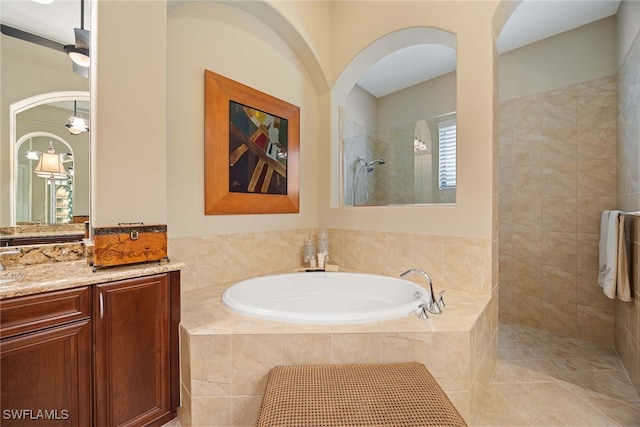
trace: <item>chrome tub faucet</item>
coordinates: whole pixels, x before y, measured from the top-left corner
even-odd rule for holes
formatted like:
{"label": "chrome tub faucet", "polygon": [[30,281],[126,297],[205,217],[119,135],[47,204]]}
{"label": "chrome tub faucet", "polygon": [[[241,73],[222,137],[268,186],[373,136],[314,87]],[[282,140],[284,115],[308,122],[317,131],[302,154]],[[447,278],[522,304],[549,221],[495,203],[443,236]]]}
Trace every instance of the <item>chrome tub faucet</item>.
{"label": "chrome tub faucet", "polygon": [[445,304],[442,295],[444,291],[439,292],[439,296],[436,301],[433,289],[432,279],[426,272],[420,269],[415,268],[406,271],[399,276],[404,278],[416,273],[422,275],[428,283],[427,296],[419,306],[420,311],[419,316],[422,319],[427,319],[428,315],[427,312],[434,314],[441,314]]}

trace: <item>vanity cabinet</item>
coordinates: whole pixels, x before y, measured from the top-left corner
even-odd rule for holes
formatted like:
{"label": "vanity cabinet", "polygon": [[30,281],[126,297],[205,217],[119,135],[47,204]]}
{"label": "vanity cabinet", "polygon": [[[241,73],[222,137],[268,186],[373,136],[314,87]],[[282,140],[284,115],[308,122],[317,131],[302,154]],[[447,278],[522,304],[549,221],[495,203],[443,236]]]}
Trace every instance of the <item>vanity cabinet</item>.
{"label": "vanity cabinet", "polygon": [[170,313],[169,280],[166,274],[120,281],[96,286],[94,290],[95,334],[95,412],[96,424],[100,426],[145,425],[171,412],[170,385]]}
{"label": "vanity cabinet", "polygon": [[0,415],[0,426],[87,426],[92,424],[91,379],[91,346],[90,287],[16,298],[0,301],[0,404],[2,411]]}
{"label": "vanity cabinet", "polygon": [[175,417],[179,401],[178,325],[180,320],[180,271],[175,271],[72,289],[0,300],[0,348],[1,426],[136,426],[161,425]]}

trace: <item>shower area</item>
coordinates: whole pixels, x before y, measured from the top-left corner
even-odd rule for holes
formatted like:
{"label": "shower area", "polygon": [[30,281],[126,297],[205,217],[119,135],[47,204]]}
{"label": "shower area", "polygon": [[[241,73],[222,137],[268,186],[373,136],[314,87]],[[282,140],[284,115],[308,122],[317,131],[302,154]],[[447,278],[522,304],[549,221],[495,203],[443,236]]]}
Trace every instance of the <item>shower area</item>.
{"label": "shower area", "polygon": [[[623,58],[615,57],[619,21],[610,17],[540,43],[536,46],[502,54],[499,63],[501,73],[498,136],[499,318],[505,329],[526,327],[571,342],[591,343],[596,349],[608,349],[614,356],[616,381],[600,380],[596,370],[567,373],[565,368],[554,370],[552,376],[579,386],[581,390],[619,400],[637,410],[640,404],[632,390],[640,390],[640,328],[638,304],[639,219],[626,218],[626,238],[633,292],[632,303],[608,299],[598,284],[600,221],[602,211],[607,209],[638,210],[638,110],[640,103],[637,79],[640,62],[640,39],[637,34]],[[585,69],[568,56],[557,67],[549,68],[547,59],[563,46],[582,53],[582,62],[593,64],[586,79],[573,72],[567,80],[561,80],[560,66],[571,70]],[[517,72],[523,62],[537,65],[529,70],[528,80]],[[543,76],[549,81],[546,90],[533,90]],[[603,39],[610,43],[594,50],[594,43]],[[585,354],[595,360],[598,356],[595,351]],[[539,362],[526,360],[530,367]],[[621,396],[621,390],[630,392]],[[603,63],[608,67],[596,68]]]}
{"label": "shower area", "polygon": [[[441,179],[440,142],[446,132],[455,132],[455,112],[380,130],[372,130],[345,117],[341,136],[343,152],[343,173],[344,205],[349,206],[455,203],[455,186],[443,186]],[[455,163],[455,141],[452,154]],[[455,168],[452,176],[455,181]]]}

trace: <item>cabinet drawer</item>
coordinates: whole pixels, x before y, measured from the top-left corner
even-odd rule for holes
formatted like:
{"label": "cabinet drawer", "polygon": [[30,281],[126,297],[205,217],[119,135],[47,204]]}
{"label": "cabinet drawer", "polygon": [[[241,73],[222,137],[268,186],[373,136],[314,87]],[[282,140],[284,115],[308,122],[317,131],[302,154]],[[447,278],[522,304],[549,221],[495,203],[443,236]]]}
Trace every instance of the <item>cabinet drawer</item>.
{"label": "cabinet drawer", "polygon": [[0,301],[0,339],[45,328],[59,325],[83,319],[89,318],[91,313],[90,288],[85,287],[13,298]]}

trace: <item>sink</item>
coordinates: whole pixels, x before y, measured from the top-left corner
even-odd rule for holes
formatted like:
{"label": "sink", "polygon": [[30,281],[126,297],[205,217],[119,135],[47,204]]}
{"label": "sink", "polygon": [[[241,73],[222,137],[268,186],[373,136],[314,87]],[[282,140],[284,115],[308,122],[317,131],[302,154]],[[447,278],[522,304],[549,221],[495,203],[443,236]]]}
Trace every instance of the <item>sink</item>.
{"label": "sink", "polygon": [[20,280],[26,276],[26,272],[14,271],[9,271],[0,271],[0,285]]}

